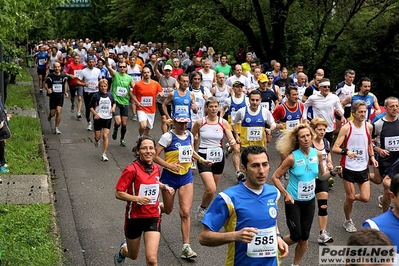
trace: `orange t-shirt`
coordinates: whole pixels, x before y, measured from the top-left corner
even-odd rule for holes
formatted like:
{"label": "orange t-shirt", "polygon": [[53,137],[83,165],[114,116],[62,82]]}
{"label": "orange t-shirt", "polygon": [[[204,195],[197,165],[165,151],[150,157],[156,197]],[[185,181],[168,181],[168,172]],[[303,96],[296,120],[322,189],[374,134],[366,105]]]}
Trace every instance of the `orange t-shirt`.
{"label": "orange t-shirt", "polygon": [[133,94],[137,97],[137,101],[141,103],[142,107],[137,107],[137,110],[143,111],[148,114],[154,114],[156,111],[156,98],[157,94],[163,91],[163,90],[159,83],[151,79],[149,84],[145,84],[143,80],[140,80],[140,81],[136,83],[133,89]]}
{"label": "orange t-shirt", "polygon": [[[137,57],[136,60],[136,64],[140,65],[142,67],[142,69],[145,65],[141,59]],[[130,61],[131,60],[127,59],[125,60],[126,64],[130,65]]]}

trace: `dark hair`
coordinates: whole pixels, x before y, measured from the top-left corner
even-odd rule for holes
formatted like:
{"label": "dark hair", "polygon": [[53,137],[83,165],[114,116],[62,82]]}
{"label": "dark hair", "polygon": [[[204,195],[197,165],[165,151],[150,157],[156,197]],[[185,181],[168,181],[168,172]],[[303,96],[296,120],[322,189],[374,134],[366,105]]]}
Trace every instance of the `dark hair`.
{"label": "dark hair", "polygon": [[286,88],[285,93],[286,95],[290,95],[291,91],[296,90],[294,91],[298,91],[298,88],[295,86],[291,84],[289,84]]}
{"label": "dark hair", "polygon": [[259,90],[253,90],[248,94],[248,98],[251,98],[252,95],[260,95],[261,97],[261,94]]}
{"label": "dark hair", "polygon": [[241,164],[245,166],[246,168],[248,161],[248,155],[251,154],[258,154],[265,153],[267,157],[268,158],[269,158],[266,150],[265,147],[261,146],[249,146],[245,148],[244,148],[241,154]]}
{"label": "dark hair", "polygon": [[150,136],[143,136],[139,137],[137,141],[137,144],[134,148],[133,146],[132,152],[133,152],[135,157],[137,158],[138,156],[138,152],[143,141],[145,140],[149,140],[153,142],[154,146],[155,147],[156,147],[156,143],[154,139]]}
{"label": "dark hair", "polygon": [[189,75],[185,73],[183,73],[179,75],[178,78],[179,82],[181,79],[181,77],[189,77]]}
{"label": "dark hair", "polygon": [[395,176],[391,177],[390,191],[395,195],[393,196],[398,196],[399,188],[399,174],[398,172]]}
{"label": "dark hair", "polygon": [[348,239],[347,244],[349,246],[392,246],[392,243],[390,239],[382,232],[376,229],[368,228],[363,228],[361,229],[360,229],[356,232],[352,233]]}
{"label": "dark hair", "polygon": [[372,82],[371,81],[368,77],[362,77],[358,82],[357,86],[360,91],[360,87],[362,86],[364,81],[368,82]]}
{"label": "dark hair", "polygon": [[202,78],[202,73],[198,71],[192,71],[190,74],[190,83],[192,83],[194,77],[199,76],[200,76],[202,82],[203,76]]}

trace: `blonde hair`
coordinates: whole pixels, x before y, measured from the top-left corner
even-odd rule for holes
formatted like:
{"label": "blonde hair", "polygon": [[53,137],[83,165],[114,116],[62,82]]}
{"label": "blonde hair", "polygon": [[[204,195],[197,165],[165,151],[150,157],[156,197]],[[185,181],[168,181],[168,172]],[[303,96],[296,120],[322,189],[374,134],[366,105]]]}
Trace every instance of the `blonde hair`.
{"label": "blonde hair", "polygon": [[104,78],[105,79],[100,79],[99,83],[99,87],[102,83],[105,83],[108,87],[108,80]]}
{"label": "blonde hair", "polygon": [[307,124],[299,124],[291,130],[287,131],[285,131],[281,137],[277,140],[276,144],[276,148],[282,155],[287,156],[295,150],[299,148],[298,134],[299,130],[303,129],[307,129],[309,130],[313,140],[315,139],[316,135],[311,127]]}
{"label": "blonde hair", "polygon": [[327,129],[328,125],[328,124],[326,120],[322,118],[317,117],[313,119],[312,120],[310,124],[310,126],[314,129],[318,128],[317,127],[317,126],[322,125],[326,127]]}

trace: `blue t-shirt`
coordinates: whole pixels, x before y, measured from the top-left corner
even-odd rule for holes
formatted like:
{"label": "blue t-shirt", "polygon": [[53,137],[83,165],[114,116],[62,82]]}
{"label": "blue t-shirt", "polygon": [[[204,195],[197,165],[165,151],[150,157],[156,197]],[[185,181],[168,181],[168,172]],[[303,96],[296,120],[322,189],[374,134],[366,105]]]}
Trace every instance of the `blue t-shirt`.
{"label": "blue t-shirt", "polygon": [[[238,231],[246,227],[253,227],[258,229],[258,235],[254,238],[253,243],[259,243],[259,249],[262,249],[262,244],[277,244],[276,225],[278,210],[277,202],[280,197],[280,192],[273,186],[265,184],[262,191],[259,195],[255,193],[247,187],[241,182],[236,186],[231,187],[219,193],[208,209],[202,222],[206,226],[213,232],[218,232],[223,226],[226,232]],[[267,255],[271,257],[250,257],[249,252],[251,245],[243,242],[232,242],[228,244],[228,252],[226,258],[226,265],[277,265],[277,250],[272,254],[267,251],[261,251],[261,256]],[[262,236],[260,232],[265,232]]]}
{"label": "blue t-shirt", "polygon": [[289,169],[289,182],[287,186],[287,191],[292,197],[296,201],[309,201],[315,197],[315,180],[318,175],[318,154],[315,148],[310,148],[309,154],[307,158],[300,149],[296,150],[292,152],[294,156],[294,166]]}
{"label": "blue t-shirt", "polygon": [[46,65],[48,58],[48,53],[46,52],[40,53],[42,52],[37,52],[35,55],[35,56],[37,59],[37,68],[40,69],[46,69]]}

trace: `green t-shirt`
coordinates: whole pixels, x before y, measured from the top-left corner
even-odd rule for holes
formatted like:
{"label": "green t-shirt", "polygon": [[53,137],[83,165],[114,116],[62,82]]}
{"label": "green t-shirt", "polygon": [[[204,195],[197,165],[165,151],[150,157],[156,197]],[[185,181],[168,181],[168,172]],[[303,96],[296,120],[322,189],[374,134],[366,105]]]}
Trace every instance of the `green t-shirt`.
{"label": "green t-shirt", "polygon": [[129,105],[130,91],[130,85],[132,81],[132,77],[128,74],[122,75],[118,72],[116,72],[116,73],[112,80],[112,94],[116,102],[121,105]]}
{"label": "green t-shirt", "polygon": [[223,66],[220,64],[216,66],[214,70],[216,73],[216,74],[220,73],[224,73],[226,78],[230,76],[231,69],[232,69],[230,65],[226,64],[227,65]]}

